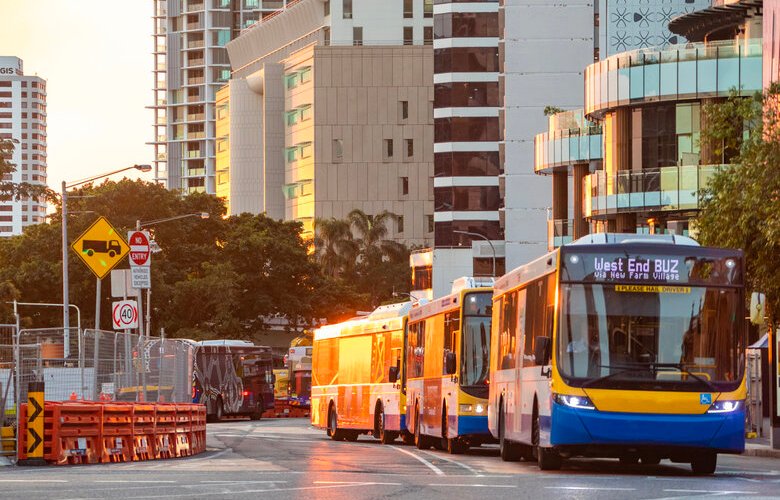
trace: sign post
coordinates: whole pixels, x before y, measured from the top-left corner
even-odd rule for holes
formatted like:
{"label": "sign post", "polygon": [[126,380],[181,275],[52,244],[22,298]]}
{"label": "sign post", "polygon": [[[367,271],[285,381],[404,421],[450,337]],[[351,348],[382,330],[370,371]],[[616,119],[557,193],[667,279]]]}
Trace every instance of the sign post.
{"label": "sign post", "polygon": [[136,300],[123,300],[112,303],[112,316],[113,326],[115,330],[120,330],[136,328],[138,325],[138,308]]}

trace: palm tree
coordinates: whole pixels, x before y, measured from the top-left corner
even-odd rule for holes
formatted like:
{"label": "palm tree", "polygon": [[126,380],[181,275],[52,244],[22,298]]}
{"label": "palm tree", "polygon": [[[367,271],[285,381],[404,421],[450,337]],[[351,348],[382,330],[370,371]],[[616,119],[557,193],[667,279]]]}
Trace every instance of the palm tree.
{"label": "palm tree", "polygon": [[353,237],[349,222],[330,217],[330,219],[317,218],[314,223],[314,255],[327,275],[337,277],[350,271],[353,267],[358,254],[358,246]]}
{"label": "palm tree", "polygon": [[351,227],[358,236],[356,242],[358,246],[360,260],[364,263],[375,263],[393,257],[402,251],[403,245],[392,240],[386,239],[389,232],[387,225],[389,221],[394,220],[397,216],[391,212],[385,210],[375,215],[369,215],[359,209],[354,209],[348,214],[347,219]]}

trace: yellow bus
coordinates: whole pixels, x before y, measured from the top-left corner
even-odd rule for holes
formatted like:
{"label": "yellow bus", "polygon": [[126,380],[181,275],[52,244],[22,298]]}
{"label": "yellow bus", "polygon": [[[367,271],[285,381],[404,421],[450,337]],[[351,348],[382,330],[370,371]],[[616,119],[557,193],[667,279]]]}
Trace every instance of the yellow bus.
{"label": "yellow bus", "polygon": [[461,453],[469,447],[492,441],[487,424],[487,408],[492,296],[492,287],[482,286],[472,278],[459,278],[453,288],[453,293],[410,311],[406,357],[407,367],[407,430],[414,435],[415,445],[422,450],[433,446],[454,453]]}
{"label": "yellow bus", "polygon": [[744,450],[745,355],[744,261],[742,251],[702,247],[689,237],[669,235],[603,234],[586,236],[506,274],[495,283],[489,418],[490,431],[498,438],[503,460],[535,456],[541,469],[558,469],[568,457],[612,457],[628,463],[658,464],[662,459],[690,463],[695,474],[709,474],[715,471],[718,453],[738,454]]}
{"label": "yellow bus", "polygon": [[324,326],[315,331],[313,347],[311,405],[311,420],[313,426],[326,429],[328,435],[334,440],[355,441],[360,434],[371,434],[385,444],[390,443],[401,435],[409,442],[411,437],[405,434],[405,398],[403,392],[403,350],[408,314],[411,307],[411,301],[379,307],[368,316],[337,324]]}

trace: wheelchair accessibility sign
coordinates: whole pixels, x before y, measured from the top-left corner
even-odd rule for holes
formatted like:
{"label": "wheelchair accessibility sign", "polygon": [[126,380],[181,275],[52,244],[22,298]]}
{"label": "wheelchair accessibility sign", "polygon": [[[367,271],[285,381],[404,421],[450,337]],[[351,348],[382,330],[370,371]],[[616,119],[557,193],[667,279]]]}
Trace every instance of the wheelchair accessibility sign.
{"label": "wheelchair accessibility sign", "polygon": [[700,404],[703,405],[711,405],[712,403],[712,395],[707,393],[702,393],[704,394],[700,394]]}

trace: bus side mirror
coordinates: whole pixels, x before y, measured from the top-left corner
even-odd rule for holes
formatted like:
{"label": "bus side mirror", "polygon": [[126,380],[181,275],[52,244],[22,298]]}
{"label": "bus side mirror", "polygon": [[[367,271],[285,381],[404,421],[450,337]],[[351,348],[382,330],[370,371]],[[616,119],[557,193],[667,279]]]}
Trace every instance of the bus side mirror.
{"label": "bus side mirror", "polygon": [[445,369],[447,375],[453,375],[457,372],[456,356],[454,352],[448,351],[445,354]]}
{"label": "bus side mirror", "polygon": [[534,344],[534,352],[535,360],[537,365],[547,365],[550,360],[550,354],[551,340],[549,337],[541,336],[536,336]]}
{"label": "bus side mirror", "polygon": [[392,383],[396,383],[399,377],[399,367],[397,366],[393,366],[389,368],[389,382]]}

